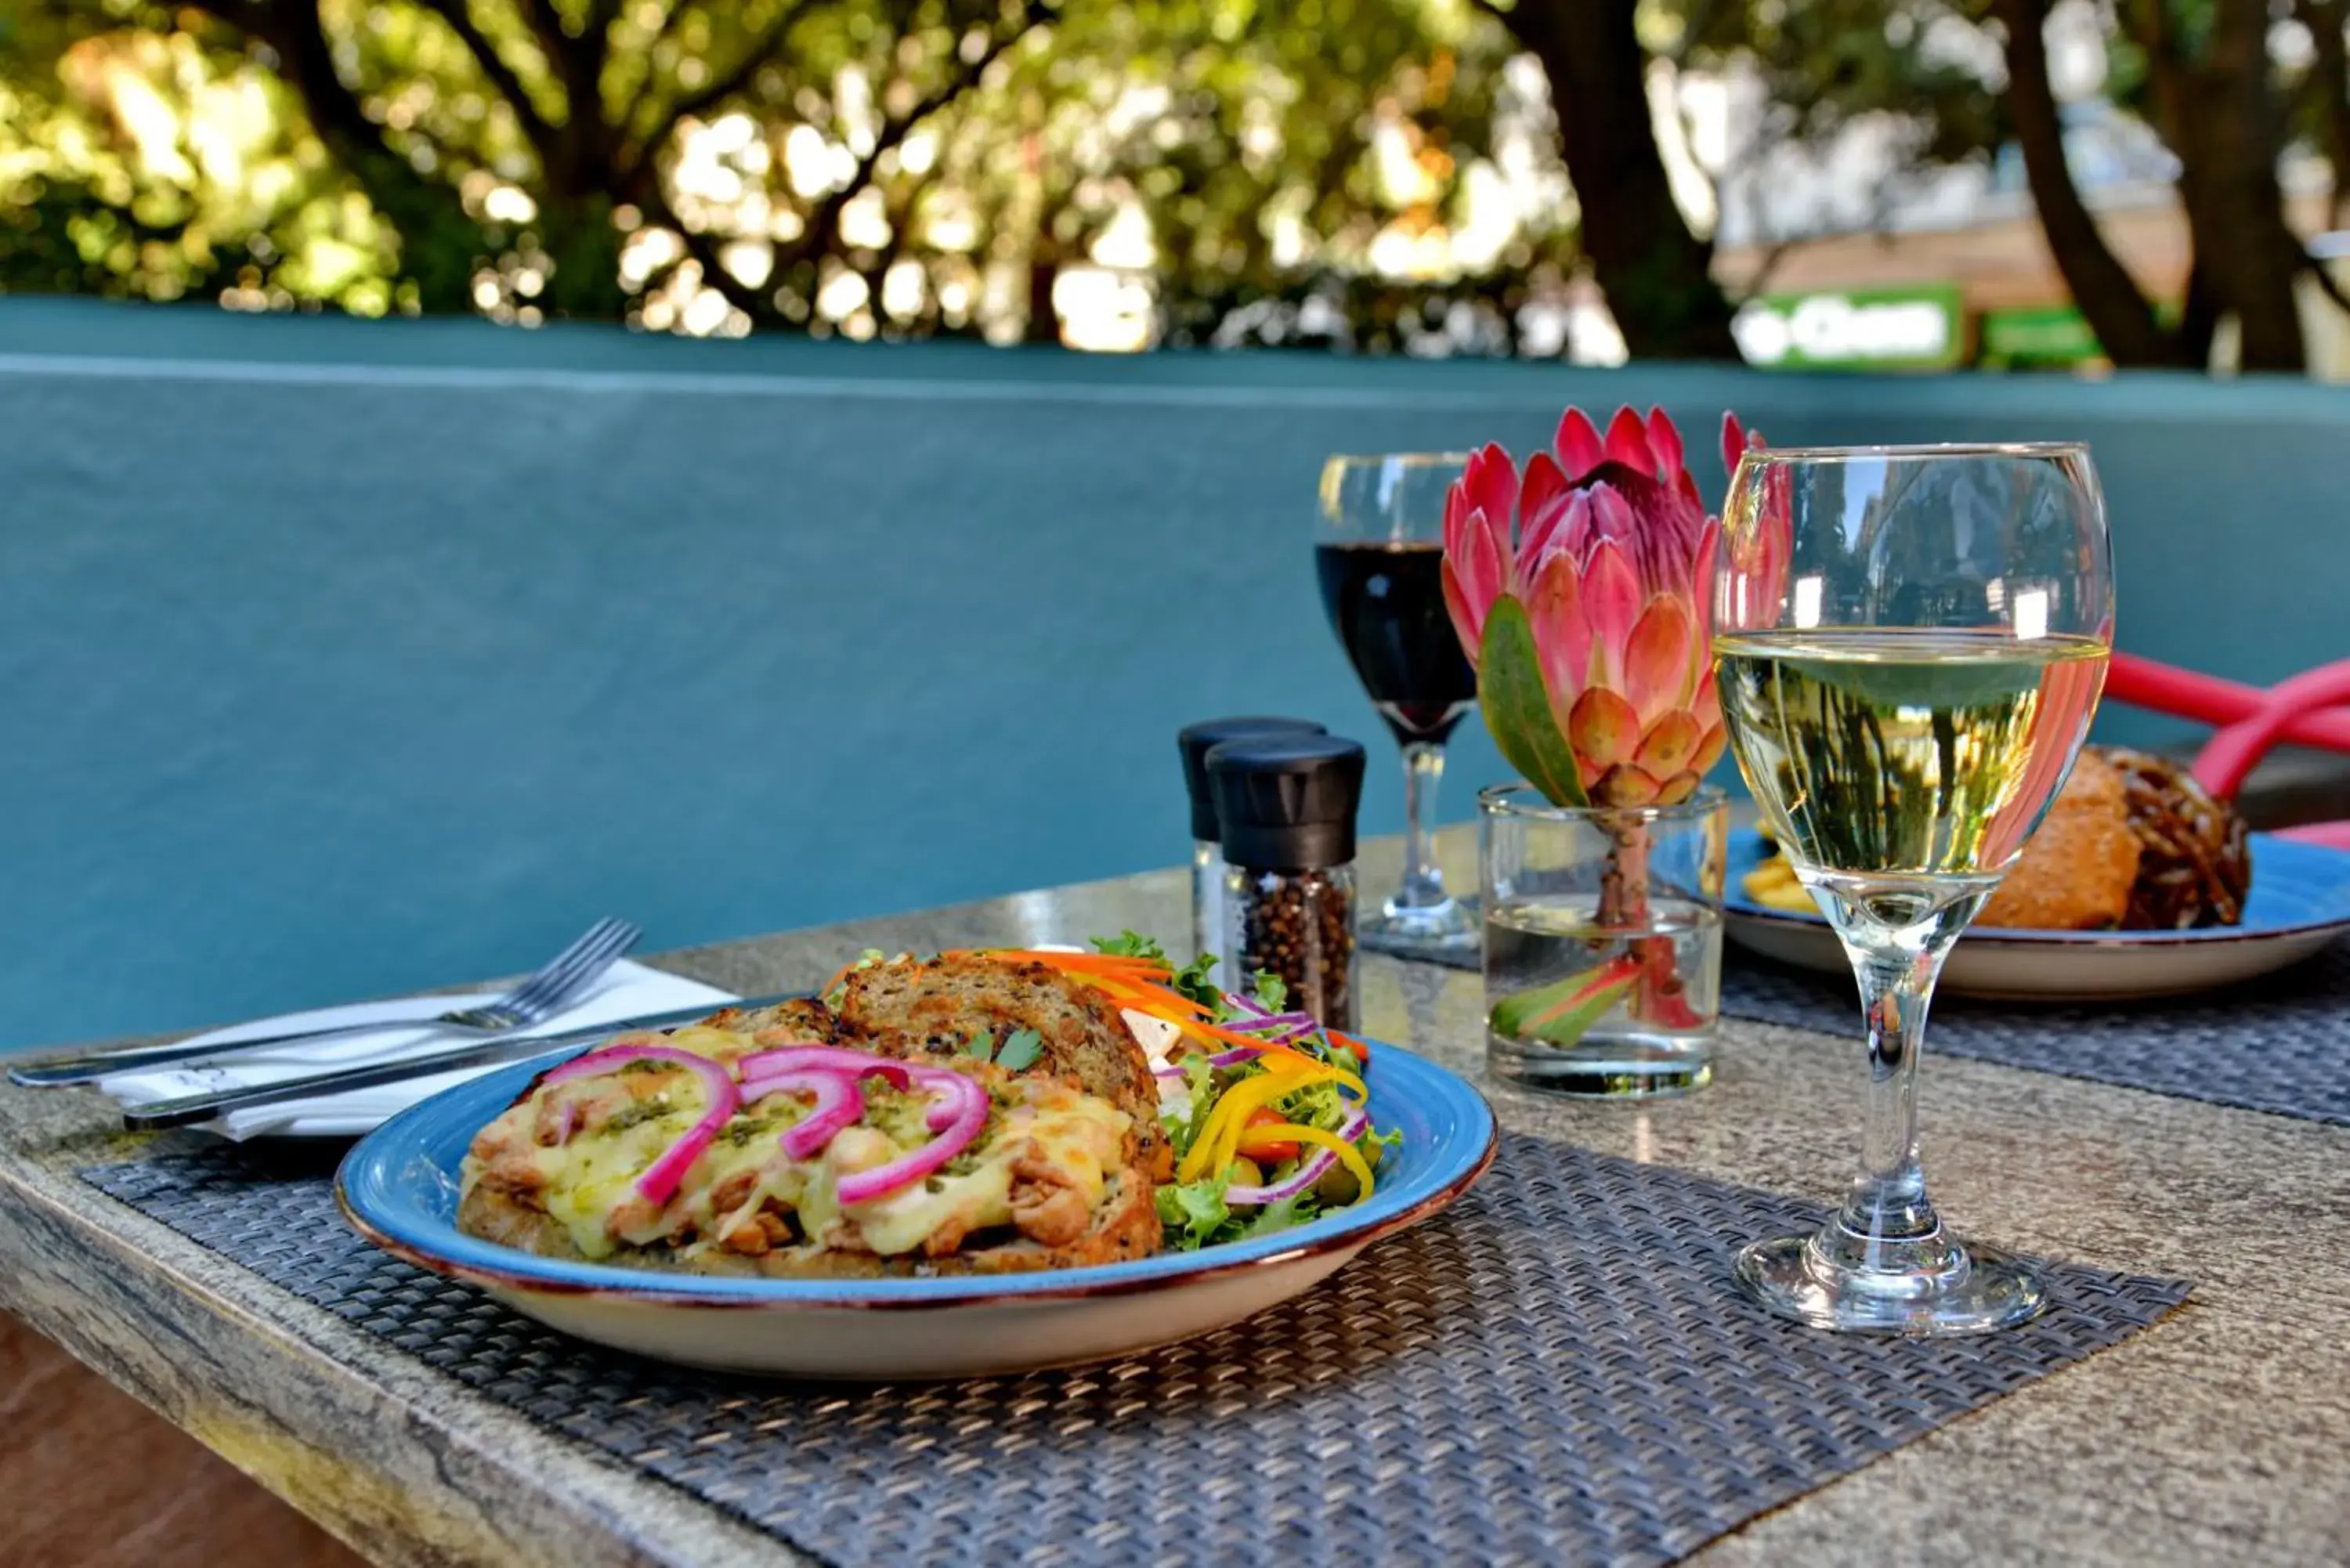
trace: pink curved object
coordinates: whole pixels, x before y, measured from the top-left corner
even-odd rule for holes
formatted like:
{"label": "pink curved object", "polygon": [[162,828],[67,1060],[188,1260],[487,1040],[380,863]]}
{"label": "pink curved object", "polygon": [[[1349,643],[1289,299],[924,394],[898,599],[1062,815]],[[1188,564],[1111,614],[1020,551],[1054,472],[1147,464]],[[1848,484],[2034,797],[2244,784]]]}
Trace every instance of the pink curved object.
{"label": "pink curved object", "polygon": [[[2261,689],[2116,651],[2110,659],[2105,694],[2111,699],[2221,728],[2247,720],[2262,711],[2272,694]],[[2327,711],[2321,707],[2293,712],[2276,740],[2350,753],[2350,711]]]}
{"label": "pink curved object", "polygon": [[2303,843],[2350,852],[2350,821],[2336,821],[2328,823],[2291,827],[2275,831],[2270,836]]}
{"label": "pink curved object", "polygon": [[2232,798],[2254,765],[2293,726],[2293,721],[2350,701],[2350,660],[2340,660],[2295,676],[2271,689],[2254,711],[2220,730],[2199,754],[2193,771],[2198,782],[2217,797]]}

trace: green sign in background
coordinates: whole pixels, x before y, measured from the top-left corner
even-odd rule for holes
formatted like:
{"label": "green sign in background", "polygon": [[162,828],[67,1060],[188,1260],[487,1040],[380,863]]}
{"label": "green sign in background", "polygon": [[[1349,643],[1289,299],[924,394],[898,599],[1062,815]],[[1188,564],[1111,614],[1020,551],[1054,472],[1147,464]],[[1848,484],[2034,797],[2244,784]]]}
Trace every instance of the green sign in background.
{"label": "green sign in background", "polygon": [[1962,292],[1951,284],[1830,290],[1761,296],[1742,307],[1733,327],[1742,356],[1752,365],[1777,369],[1946,369],[1960,362],[1967,348]]}
{"label": "green sign in background", "polygon": [[1986,312],[1981,321],[1982,354],[1989,359],[2069,364],[2102,358],[2101,344],[2081,313],[2072,306],[2053,306]]}

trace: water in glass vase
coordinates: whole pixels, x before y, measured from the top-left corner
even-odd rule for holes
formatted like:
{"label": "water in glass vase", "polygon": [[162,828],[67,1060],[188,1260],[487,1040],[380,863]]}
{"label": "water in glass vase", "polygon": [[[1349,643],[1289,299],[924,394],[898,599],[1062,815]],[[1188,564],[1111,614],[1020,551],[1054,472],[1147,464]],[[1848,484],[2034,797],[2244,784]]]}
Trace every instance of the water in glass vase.
{"label": "water in glass vase", "polygon": [[1600,898],[1590,893],[1555,893],[1494,902],[1484,923],[1489,1064],[1497,1076],[1559,1093],[1615,1097],[1676,1095],[1701,1087],[1711,1079],[1711,1044],[1715,1027],[1721,929],[1720,909],[1683,897],[1651,897],[1642,919],[1612,924],[1601,919]]}
{"label": "water in glass vase", "polygon": [[2106,668],[2107,648],[2094,638],[2048,636],[2023,639],[2003,630],[1854,628],[1718,635],[1713,642],[1720,694],[1741,768],[1769,829],[1798,865],[1887,883],[1993,879],[2013,859],[2062,784],[2094,712]]}

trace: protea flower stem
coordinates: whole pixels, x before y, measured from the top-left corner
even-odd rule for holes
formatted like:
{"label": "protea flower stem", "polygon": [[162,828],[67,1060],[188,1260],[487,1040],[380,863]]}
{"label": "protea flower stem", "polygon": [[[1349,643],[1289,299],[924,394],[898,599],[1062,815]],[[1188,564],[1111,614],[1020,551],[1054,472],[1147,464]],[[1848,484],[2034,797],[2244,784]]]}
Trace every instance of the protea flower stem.
{"label": "protea flower stem", "polygon": [[[1602,882],[1598,916],[1601,925],[1617,930],[1640,930],[1652,922],[1648,867],[1649,842],[1648,826],[1637,814],[1627,813],[1608,817],[1605,825],[1613,845]],[[1636,937],[1630,944],[1630,954],[1638,962],[1638,978],[1628,998],[1628,1011],[1637,1020],[1676,1030],[1693,1027],[1703,1021],[1689,1004],[1671,938],[1660,934]]]}

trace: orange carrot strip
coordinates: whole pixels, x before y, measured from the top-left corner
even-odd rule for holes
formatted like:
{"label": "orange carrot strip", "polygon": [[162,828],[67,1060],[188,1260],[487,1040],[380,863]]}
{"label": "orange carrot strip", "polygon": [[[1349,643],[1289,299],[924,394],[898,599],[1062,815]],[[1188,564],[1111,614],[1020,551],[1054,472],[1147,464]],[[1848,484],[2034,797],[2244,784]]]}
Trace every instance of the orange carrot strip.
{"label": "orange carrot strip", "polygon": [[1068,971],[1140,977],[1172,973],[1163,963],[1113,955],[1066,953],[1028,950],[1004,950],[983,955],[1003,961],[1036,962]]}

